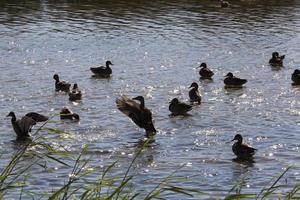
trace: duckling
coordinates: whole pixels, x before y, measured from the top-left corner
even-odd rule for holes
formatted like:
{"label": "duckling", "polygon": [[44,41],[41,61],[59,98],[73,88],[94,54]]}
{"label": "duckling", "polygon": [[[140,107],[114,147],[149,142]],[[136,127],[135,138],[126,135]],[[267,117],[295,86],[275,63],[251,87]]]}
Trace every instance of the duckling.
{"label": "duckling", "polygon": [[202,67],[199,72],[199,74],[202,80],[203,79],[212,79],[212,76],[215,74],[208,68],[207,67],[206,63],[201,63],[201,66],[200,64],[199,68]]}
{"label": "duckling", "polygon": [[77,121],[81,120],[80,119],[80,118],[78,114],[72,112],[68,107],[65,107],[61,110],[60,115],[60,119],[62,120],[67,119]]}
{"label": "duckling", "polygon": [[172,114],[172,115],[176,116],[177,115],[187,115],[187,112],[192,110],[192,106],[185,103],[179,102],[180,101],[176,98],[175,98],[170,102],[169,109]]}
{"label": "duckling", "polygon": [[[143,128],[145,129],[146,133],[146,137],[148,138],[153,135],[155,135],[157,131],[156,130],[153,124],[151,111],[145,107],[145,104],[144,97],[140,96],[134,97],[136,98],[131,99],[125,96],[121,96],[121,98],[116,99],[117,108],[123,113],[129,117],[138,127]],[[139,100],[139,103],[135,102]]]}
{"label": "duckling", "polygon": [[194,102],[198,102],[196,103],[201,104],[201,97],[199,93],[198,88],[199,87],[197,83],[195,82],[193,82],[189,88],[193,88],[189,91],[189,97],[191,102],[193,103]]}
{"label": "duckling", "polygon": [[81,100],[82,98],[82,94],[78,87],[79,86],[75,83],[73,86],[72,90],[69,92],[69,100],[72,101]]}
{"label": "duckling", "polygon": [[220,4],[222,8],[229,7],[230,6],[229,2],[221,0],[220,0]]}
{"label": "duckling", "polygon": [[246,144],[243,144],[242,142],[243,138],[240,134],[236,134],[233,140],[232,141],[238,140],[233,144],[232,149],[233,153],[238,157],[236,158],[251,158],[255,153],[255,152],[257,149],[251,147]]}
{"label": "duckling", "polygon": [[54,74],[53,79],[56,81],[55,84],[56,91],[59,92],[57,91],[69,92],[71,84],[65,81],[60,81],[59,78],[58,74]]}
{"label": "duckling", "polygon": [[293,81],[292,85],[300,85],[300,70],[296,69],[296,71],[295,69],[292,75],[291,78],[292,82]]}
{"label": "duckling", "polygon": [[234,76],[233,75],[230,71],[225,77],[227,77],[224,80],[225,87],[228,88],[237,88],[242,87],[243,84],[247,83],[247,80],[245,79],[241,79]]}
{"label": "duckling", "polygon": [[110,65],[114,65],[110,62],[112,61],[106,61],[106,67],[102,66],[93,68],[92,66],[90,69],[96,76],[107,78],[111,76],[110,75],[112,74],[112,68],[111,70]]}
{"label": "duckling", "polygon": [[280,57],[278,52],[274,52],[272,53],[272,57],[269,61],[269,64],[273,66],[281,66],[283,65],[283,61],[285,57],[285,55],[281,55]]}
{"label": "duckling", "polygon": [[12,125],[15,132],[17,136],[17,140],[25,140],[30,137],[29,132],[31,132],[32,127],[37,123],[35,122],[43,122],[48,120],[48,117],[37,113],[36,112],[32,112],[28,113],[20,119],[17,119],[15,114],[14,112],[10,112],[7,116],[8,117],[12,117],[11,120]]}

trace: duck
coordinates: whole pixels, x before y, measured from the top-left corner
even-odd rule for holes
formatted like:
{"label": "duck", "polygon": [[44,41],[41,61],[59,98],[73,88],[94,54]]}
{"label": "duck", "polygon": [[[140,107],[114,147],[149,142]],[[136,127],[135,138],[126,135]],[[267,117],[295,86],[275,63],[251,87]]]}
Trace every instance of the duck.
{"label": "duck", "polygon": [[187,115],[187,112],[192,110],[192,106],[188,104],[181,102],[176,98],[174,98],[170,103],[169,107],[169,111],[173,114],[172,115],[176,116],[177,115]]}
{"label": "duck", "polygon": [[156,130],[153,124],[152,113],[149,109],[145,107],[145,101],[143,96],[139,96],[132,98],[132,99],[124,95],[119,98],[116,99],[116,103],[118,110],[119,110],[127,116],[139,127],[145,129],[147,139],[148,138],[149,138],[154,135],[155,135],[157,131]]}
{"label": "duck", "polygon": [[281,66],[283,65],[283,61],[285,57],[285,55],[281,55],[280,57],[278,52],[274,52],[272,53],[272,57],[269,61],[269,64],[273,66]]}
{"label": "duck", "polygon": [[243,84],[247,83],[247,80],[246,79],[242,79],[234,76],[233,75],[230,71],[225,77],[227,77],[224,80],[225,87],[230,88],[237,88],[242,87]]}
{"label": "duck", "polygon": [[80,118],[78,114],[72,112],[68,107],[64,107],[64,109],[63,107],[60,113],[60,119],[63,120],[67,119],[77,121],[81,120],[80,119]]}
{"label": "duck", "polygon": [[75,83],[73,86],[72,90],[68,93],[69,95],[69,100],[72,101],[81,100],[82,98],[82,94],[78,87],[79,86]]}
{"label": "duck", "polygon": [[55,81],[55,88],[58,93],[58,91],[69,92],[71,84],[66,81],[60,81],[58,74],[54,74],[53,78]]}
{"label": "duck", "polygon": [[190,100],[192,103],[197,102],[199,104],[201,104],[201,97],[198,90],[199,87],[197,83],[195,82],[193,82],[189,88],[193,88],[189,91],[189,96]]}
{"label": "duck", "polygon": [[29,132],[31,132],[32,127],[38,122],[43,122],[48,120],[49,119],[48,117],[35,112],[32,112],[28,113],[20,119],[17,119],[15,114],[12,110],[7,116],[7,117],[11,117],[11,123],[15,132],[17,136],[16,140],[25,140],[28,138],[30,138]]}
{"label": "duck", "polygon": [[114,65],[110,62],[112,61],[106,61],[106,66],[94,67],[95,68],[91,67],[90,70],[97,76],[107,78],[111,76],[112,72],[112,68],[111,70],[110,65]]}
{"label": "duck", "polygon": [[293,81],[292,85],[300,85],[300,70],[296,69],[296,71],[295,69],[292,75],[291,78],[292,82]]}
{"label": "duck", "polygon": [[245,159],[246,158],[252,158],[252,157],[257,149],[254,148],[242,143],[243,142],[243,138],[240,134],[236,134],[233,140],[231,141],[238,141],[233,144],[232,149],[233,153],[237,156],[237,158]]}
{"label": "duck", "polygon": [[220,0],[220,4],[222,8],[225,8],[230,6],[229,2],[221,0]]}
{"label": "duck", "polygon": [[212,76],[215,74],[208,68],[207,67],[206,63],[200,63],[202,64],[198,67],[201,68],[199,72],[200,78],[203,79],[212,79]]}

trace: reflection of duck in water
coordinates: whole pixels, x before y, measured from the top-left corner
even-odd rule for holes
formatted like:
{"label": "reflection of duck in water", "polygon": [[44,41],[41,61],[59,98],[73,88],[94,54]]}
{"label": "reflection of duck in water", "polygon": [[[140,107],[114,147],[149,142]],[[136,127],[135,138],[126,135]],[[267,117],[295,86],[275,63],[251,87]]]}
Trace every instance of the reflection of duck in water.
{"label": "reflection of duck in water", "polygon": [[201,68],[199,72],[200,78],[203,79],[212,79],[212,76],[215,74],[208,68],[207,67],[206,63],[201,63],[201,65],[199,67]]}
{"label": "reflection of duck in water", "polygon": [[12,125],[14,130],[17,135],[17,140],[25,140],[25,139],[30,137],[29,132],[31,132],[31,128],[37,123],[35,122],[43,122],[48,120],[48,117],[37,113],[33,112],[28,113],[20,119],[17,119],[15,114],[14,112],[10,112],[7,116],[8,117],[12,117],[11,120]]}
{"label": "reflection of duck in water", "polygon": [[246,79],[242,79],[234,76],[233,75],[230,71],[225,77],[227,77],[224,80],[225,87],[228,88],[238,88],[243,87],[241,86],[247,82],[247,80]]}
{"label": "reflection of duck in water", "polygon": [[283,61],[285,57],[285,55],[281,55],[280,57],[278,52],[274,52],[272,53],[272,57],[269,61],[269,64],[273,66],[281,66],[283,65]]}
{"label": "reflection of duck in water", "polygon": [[78,114],[72,112],[68,107],[65,107],[61,110],[60,115],[60,119],[62,120],[67,119],[77,121],[81,120],[80,119],[80,118]]}
{"label": "reflection of duck in water", "polygon": [[169,111],[173,114],[172,115],[176,116],[177,115],[187,115],[187,112],[192,110],[192,106],[182,102],[178,102],[180,101],[176,98],[174,98],[170,103],[169,107]]}
{"label": "reflection of duck in water", "polygon": [[[144,97],[140,96],[134,97],[136,98],[131,99],[125,96],[121,96],[123,97],[116,99],[117,108],[123,113],[129,117],[138,127],[143,128],[145,129],[146,133],[146,137],[149,137],[155,134],[156,134],[156,130],[153,124],[152,119],[152,114],[150,110],[145,107],[145,104]],[[135,102],[137,101],[141,102],[139,103]]]}
{"label": "reflection of duck in water", "polygon": [[201,104],[201,97],[199,93],[198,88],[199,87],[197,83],[195,82],[193,82],[190,87],[191,88],[192,88],[189,92],[189,96],[190,100],[192,103],[197,102],[199,104]]}
{"label": "reflection of duck in water", "polygon": [[72,101],[81,100],[82,96],[82,94],[78,87],[79,86],[75,83],[73,86],[72,90],[69,92],[69,100]]}
{"label": "reflection of duck in water", "polygon": [[69,92],[71,84],[66,81],[60,81],[58,74],[54,74],[53,78],[55,81],[55,88],[58,93],[58,91]]}
{"label": "reflection of duck in water", "polygon": [[239,159],[247,159],[252,158],[252,157],[257,149],[251,147],[246,144],[243,144],[243,138],[240,134],[236,134],[233,140],[231,141],[236,141],[234,140],[238,141],[234,143],[232,147],[233,154],[234,153],[237,157]]}
{"label": "reflection of duck in water", "polygon": [[292,75],[291,78],[292,82],[293,81],[292,85],[300,85],[300,70],[296,69],[296,71],[295,69]]}
{"label": "reflection of duck in water", "polygon": [[90,69],[96,76],[106,78],[110,77],[110,76],[112,73],[112,68],[111,70],[110,65],[114,65],[110,62],[112,61],[106,61],[106,66],[94,67],[95,68],[91,67]]}

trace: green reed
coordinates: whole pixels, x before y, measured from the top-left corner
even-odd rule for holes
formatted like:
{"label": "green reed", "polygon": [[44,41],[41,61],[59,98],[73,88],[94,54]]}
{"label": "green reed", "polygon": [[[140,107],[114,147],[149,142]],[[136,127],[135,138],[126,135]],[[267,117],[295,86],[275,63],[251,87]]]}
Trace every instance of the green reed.
{"label": "green reed", "polygon": [[[189,188],[179,187],[173,184],[174,176],[183,166],[178,167],[176,170],[166,177],[161,179],[153,189],[149,188],[149,192],[142,193],[134,190],[133,185],[135,175],[131,175],[135,161],[146,148],[152,140],[151,139],[145,140],[139,148],[122,177],[112,175],[112,171],[116,169],[117,160],[101,170],[94,167],[90,166],[90,159],[85,156],[88,149],[88,145],[84,145],[79,155],[72,160],[73,164],[67,163],[64,158],[72,158],[67,150],[63,151],[59,150],[44,142],[48,140],[42,136],[38,135],[41,130],[53,133],[60,134],[64,133],[63,131],[44,127],[50,121],[46,121],[33,135],[35,139],[26,141],[20,145],[19,149],[14,152],[8,164],[1,170],[0,179],[0,199],[4,199],[9,192],[19,192],[19,199],[22,199],[24,194],[30,195],[35,199],[38,195],[41,199],[46,198],[52,200],[59,200],[76,199],[87,200],[91,199],[108,200],[137,200],[142,199],[146,200],[157,199],[167,199],[168,194],[179,195],[178,199],[190,198],[197,199],[208,198],[215,195],[200,191],[198,188]],[[295,184],[293,188],[288,192],[283,193],[281,190],[287,184],[279,184],[285,175],[291,167],[288,167],[284,172],[271,179],[270,183],[264,187],[257,193],[242,193],[247,183],[246,178],[243,178],[235,184],[224,198],[225,200],[240,199],[299,199],[300,182]],[[68,179],[58,188],[51,191],[45,191],[39,195],[27,190],[27,182],[30,178],[31,169],[34,165],[47,169],[47,162],[55,162],[67,167],[70,171]],[[84,180],[88,174],[99,178],[92,182]],[[183,179],[179,179],[182,186]],[[36,151],[37,147],[40,151]]]}

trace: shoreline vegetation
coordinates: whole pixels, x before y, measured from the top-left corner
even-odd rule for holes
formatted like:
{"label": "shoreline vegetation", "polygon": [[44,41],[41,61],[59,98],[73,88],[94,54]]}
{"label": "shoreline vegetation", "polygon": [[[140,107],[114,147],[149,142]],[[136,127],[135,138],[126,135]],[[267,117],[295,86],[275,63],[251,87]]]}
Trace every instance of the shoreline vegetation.
{"label": "shoreline vegetation", "polygon": [[[34,138],[19,144],[19,149],[15,151],[6,167],[1,170],[0,179],[0,199],[4,199],[10,192],[19,193],[19,199],[22,199],[25,195],[34,199],[42,199],[46,198],[51,200],[64,199],[119,199],[126,200],[143,199],[147,200],[154,199],[168,199],[168,195],[175,195],[181,198],[196,199],[219,199],[211,193],[203,191],[199,188],[190,188],[175,186],[174,179],[181,182],[187,178],[181,177],[175,177],[176,173],[184,166],[179,166],[176,170],[160,180],[157,183],[149,192],[142,193],[134,190],[133,177],[134,179],[134,165],[136,160],[143,151],[147,149],[147,145],[152,142],[151,138],[143,141],[128,167],[122,176],[114,176],[110,173],[115,167],[118,161],[116,161],[100,170],[95,167],[89,165],[90,160],[83,157],[88,149],[88,145],[84,145],[79,155],[72,159],[72,164],[63,160],[63,158],[71,158],[67,151],[59,151],[50,145],[43,142],[43,136],[36,136],[38,132],[42,130],[49,132],[61,133],[63,131],[45,127],[45,126],[53,117],[39,127],[34,134]],[[296,183],[288,192],[284,192],[280,189],[287,189],[287,184],[284,178],[291,166],[285,169],[282,173],[272,178],[267,186],[263,187],[258,193],[244,193],[243,190],[247,185],[246,177],[243,178],[233,186],[224,199],[228,200],[237,199],[267,199],[271,198],[282,199],[296,199],[300,198],[299,192],[300,188],[300,182]],[[46,169],[48,162],[55,162],[69,168],[69,176],[59,188],[49,188],[49,191],[43,191],[42,194],[37,194],[26,189],[30,175],[32,167],[37,166]],[[99,177],[97,181],[86,181],[86,176],[91,175]],[[29,158],[31,162],[24,164],[24,160],[28,161]]]}

